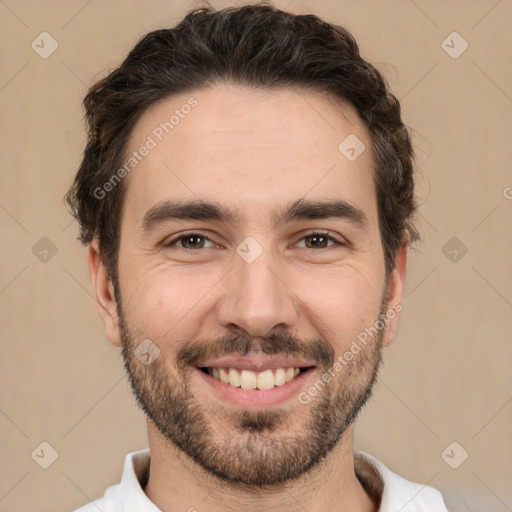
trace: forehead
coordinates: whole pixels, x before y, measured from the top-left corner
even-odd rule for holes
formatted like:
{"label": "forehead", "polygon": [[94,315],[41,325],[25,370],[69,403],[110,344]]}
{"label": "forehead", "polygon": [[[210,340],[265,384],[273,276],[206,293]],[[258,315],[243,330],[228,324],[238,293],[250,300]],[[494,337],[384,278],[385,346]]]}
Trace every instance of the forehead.
{"label": "forehead", "polygon": [[156,203],[171,199],[196,199],[212,200],[241,211],[241,218],[250,221],[261,221],[265,211],[305,196],[311,199],[338,198],[363,206],[369,218],[376,214],[372,170],[370,137],[354,109],[340,101],[315,92],[293,89],[281,89],[270,92],[226,85],[216,86],[164,99],[144,112],[133,131],[127,147],[126,158],[135,158],[127,177],[122,223],[140,224],[145,212]]}

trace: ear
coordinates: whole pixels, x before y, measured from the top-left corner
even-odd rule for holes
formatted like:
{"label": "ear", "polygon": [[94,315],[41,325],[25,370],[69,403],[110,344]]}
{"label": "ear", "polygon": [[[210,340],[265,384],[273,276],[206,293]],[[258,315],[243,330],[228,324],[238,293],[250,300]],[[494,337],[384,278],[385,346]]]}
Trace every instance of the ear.
{"label": "ear", "polygon": [[409,247],[409,239],[407,237],[402,246],[397,251],[395,257],[395,264],[393,269],[390,274],[388,281],[388,288],[387,311],[389,311],[388,317],[390,320],[387,326],[383,342],[383,346],[389,345],[394,337],[398,326],[399,318],[402,307],[402,297],[406,272]]}
{"label": "ear", "polygon": [[114,287],[110,278],[107,273],[106,268],[102,260],[97,238],[88,246],[88,262],[89,272],[93,288],[97,309],[105,325],[106,335],[110,342],[117,346],[122,346],[117,309],[117,304],[114,292]]}

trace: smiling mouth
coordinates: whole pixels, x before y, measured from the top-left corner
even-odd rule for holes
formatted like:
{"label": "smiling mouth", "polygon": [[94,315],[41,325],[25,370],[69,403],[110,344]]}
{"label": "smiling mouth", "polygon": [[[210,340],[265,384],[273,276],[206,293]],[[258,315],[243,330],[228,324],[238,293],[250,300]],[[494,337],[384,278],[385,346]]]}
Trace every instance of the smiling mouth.
{"label": "smiling mouth", "polygon": [[229,386],[241,388],[245,390],[257,389],[260,390],[266,390],[281,386],[293,380],[299,375],[313,368],[314,367],[295,367],[268,369],[261,372],[256,372],[249,370],[230,367],[223,368],[201,367],[198,369]]}

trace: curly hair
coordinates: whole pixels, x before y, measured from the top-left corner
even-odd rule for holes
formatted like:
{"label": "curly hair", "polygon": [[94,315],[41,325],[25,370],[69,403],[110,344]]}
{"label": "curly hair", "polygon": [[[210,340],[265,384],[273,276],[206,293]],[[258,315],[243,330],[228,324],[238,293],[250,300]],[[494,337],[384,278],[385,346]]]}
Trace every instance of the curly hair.
{"label": "curly hair", "polygon": [[111,278],[116,282],[120,227],[120,216],[125,188],[122,181],[105,197],[100,199],[94,191],[101,187],[123,163],[129,138],[139,118],[151,105],[167,97],[204,88],[218,82],[228,82],[254,88],[271,90],[297,87],[326,94],[349,103],[354,107],[370,134],[380,231],[387,276],[394,266],[396,252],[408,237],[411,242],[420,238],[412,220],[416,207],[414,195],[413,162],[414,155],[409,133],[402,121],[400,105],[379,71],[361,57],[354,37],[345,28],[330,24],[313,15],[294,15],[263,2],[236,8],[232,7],[217,11],[210,7],[193,9],[175,27],[151,31],[138,42],[118,68],[92,86],[83,101],[88,138],[82,161],[72,185],[65,198],[80,227],[79,239],[84,245],[98,239],[102,259]]}

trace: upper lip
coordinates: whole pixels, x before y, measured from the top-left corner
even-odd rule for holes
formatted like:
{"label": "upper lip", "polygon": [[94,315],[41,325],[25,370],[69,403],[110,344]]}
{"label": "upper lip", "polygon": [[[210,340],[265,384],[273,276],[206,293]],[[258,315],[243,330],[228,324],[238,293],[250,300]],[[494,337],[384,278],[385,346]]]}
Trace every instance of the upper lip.
{"label": "upper lip", "polygon": [[283,356],[260,355],[262,356],[227,356],[216,359],[207,360],[198,365],[199,368],[235,368],[243,370],[247,370],[257,372],[261,372],[269,369],[288,368],[292,367],[299,368],[304,368],[314,366],[311,362],[295,359]]}

